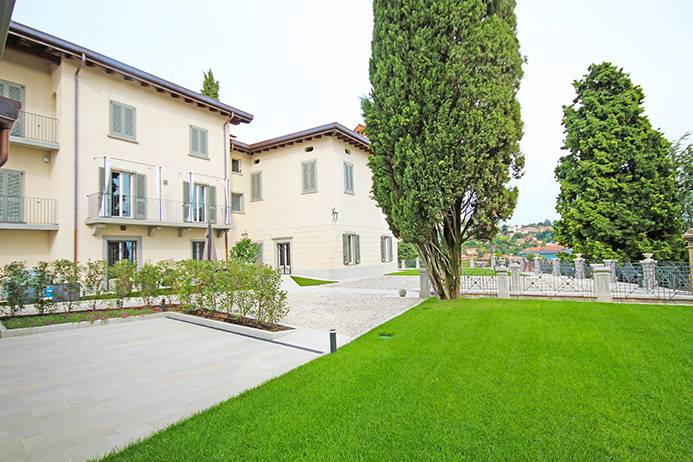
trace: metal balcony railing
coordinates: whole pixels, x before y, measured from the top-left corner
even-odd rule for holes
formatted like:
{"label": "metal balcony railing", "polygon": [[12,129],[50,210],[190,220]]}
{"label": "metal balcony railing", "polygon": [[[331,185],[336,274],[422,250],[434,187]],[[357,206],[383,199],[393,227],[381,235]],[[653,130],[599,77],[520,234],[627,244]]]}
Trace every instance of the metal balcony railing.
{"label": "metal balcony railing", "polygon": [[20,224],[57,225],[57,213],[58,199],[53,199],[18,196],[0,196],[0,223]]}
{"label": "metal balcony railing", "polygon": [[19,111],[19,115],[10,134],[16,137],[57,144],[58,136],[58,119],[24,111]]}
{"label": "metal balcony railing", "polygon": [[188,224],[222,224],[226,223],[230,207],[208,204],[197,204],[179,201],[146,197],[137,197],[130,195],[120,195],[101,193],[88,194],[88,220],[97,221],[101,218],[118,221],[139,221],[151,223],[160,223],[184,226]]}

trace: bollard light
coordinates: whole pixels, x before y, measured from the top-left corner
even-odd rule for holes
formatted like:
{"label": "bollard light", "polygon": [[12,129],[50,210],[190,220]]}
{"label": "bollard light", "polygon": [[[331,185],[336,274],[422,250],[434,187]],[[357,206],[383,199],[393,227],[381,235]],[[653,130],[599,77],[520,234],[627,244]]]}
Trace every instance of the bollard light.
{"label": "bollard light", "polygon": [[334,353],[337,349],[336,329],[330,329],[329,333],[330,339],[330,353]]}

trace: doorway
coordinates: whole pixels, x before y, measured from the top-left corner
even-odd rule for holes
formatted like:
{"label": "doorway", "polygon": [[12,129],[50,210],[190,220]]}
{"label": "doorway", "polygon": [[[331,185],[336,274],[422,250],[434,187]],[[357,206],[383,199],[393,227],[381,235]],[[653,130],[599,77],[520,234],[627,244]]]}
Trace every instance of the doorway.
{"label": "doorway", "polygon": [[291,259],[290,242],[283,242],[281,243],[277,243],[277,258],[278,270],[283,274],[291,274]]}

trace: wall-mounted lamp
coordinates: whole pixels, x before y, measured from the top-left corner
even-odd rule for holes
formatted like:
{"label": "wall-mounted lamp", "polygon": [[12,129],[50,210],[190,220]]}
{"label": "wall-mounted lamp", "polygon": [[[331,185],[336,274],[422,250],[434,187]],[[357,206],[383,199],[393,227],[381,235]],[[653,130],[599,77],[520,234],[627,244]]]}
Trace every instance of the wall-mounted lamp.
{"label": "wall-mounted lamp", "polygon": [[47,164],[50,163],[51,158],[49,153],[44,153],[43,156],[43,162]]}
{"label": "wall-mounted lamp", "polygon": [[332,208],[332,209],[331,213],[333,222],[337,222],[338,220],[338,212],[336,208]]}

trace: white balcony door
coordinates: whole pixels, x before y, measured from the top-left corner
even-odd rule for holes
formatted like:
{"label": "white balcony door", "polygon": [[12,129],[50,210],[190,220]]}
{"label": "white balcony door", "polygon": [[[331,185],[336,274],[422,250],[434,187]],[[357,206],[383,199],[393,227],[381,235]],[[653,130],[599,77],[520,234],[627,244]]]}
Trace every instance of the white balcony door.
{"label": "white balcony door", "polygon": [[193,207],[193,222],[206,222],[206,202],[207,186],[199,184],[195,184],[194,186],[192,203]]}
{"label": "white balcony door", "polygon": [[111,216],[122,217],[132,217],[133,176],[131,173],[125,172],[113,171],[111,175],[111,185],[109,193],[111,197]]}

